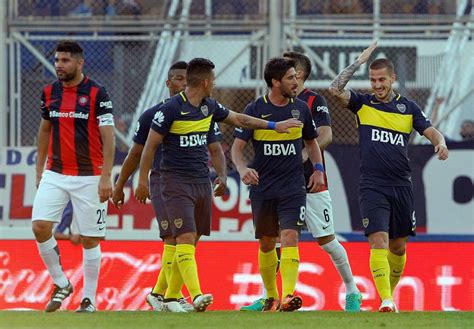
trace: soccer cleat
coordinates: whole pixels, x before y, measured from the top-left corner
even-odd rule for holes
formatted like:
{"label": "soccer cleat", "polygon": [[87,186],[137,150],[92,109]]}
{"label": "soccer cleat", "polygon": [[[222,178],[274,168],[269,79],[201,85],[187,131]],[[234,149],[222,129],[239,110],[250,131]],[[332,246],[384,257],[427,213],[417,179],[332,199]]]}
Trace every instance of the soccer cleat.
{"label": "soccer cleat", "polygon": [[177,300],[173,299],[169,300],[165,300],[164,302],[164,305],[165,309],[169,312],[177,313],[186,312],[186,311]]}
{"label": "soccer cleat", "polygon": [[283,312],[290,312],[298,310],[302,305],[302,300],[300,296],[287,295],[283,300],[280,306],[280,311]]}
{"label": "soccer cleat", "polygon": [[60,308],[61,305],[64,299],[65,299],[73,292],[73,288],[70,282],[69,281],[67,287],[61,288],[58,285],[54,285],[54,289],[52,293],[51,298],[50,300],[46,306],[45,311],[48,312],[53,312]]}
{"label": "soccer cleat", "polygon": [[384,300],[383,300],[379,308],[379,312],[393,312],[398,313],[398,310],[395,304],[392,299],[386,299]]}
{"label": "soccer cleat", "polygon": [[178,299],[178,301],[182,307],[186,312],[194,312],[195,310],[194,305],[188,302],[187,302],[186,298],[182,297]]}
{"label": "soccer cleat", "polygon": [[246,306],[242,306],[240,309],[240,311],[262,311],[263,308],[265,304],[265,299],[263,298],[259,298],[261,299],[258,299],[251,304]]}
{"label": "soccer cleat", "polygon": [[204,294],[196,297],[193,302],[195,311],[198,312],[202,312],[206,311],[207,307],[213,303],[213,296],[210,294]]}
{"label": "soccer cleat", "polygon": [[360,312],[360,307],[362,303],[362,296],[359,291],[358,293],[354,293],[346,295],[346,298],[345,311],[350,312]]}
{"label": "soccer cleat", "polygon": [[151,308],[155,311],[164,311],[164,304],[163,300],[164,300],[163,296],[158,294],[151,293],[146,296],[146,301]]}
{"label": "soccer cleat", "polygon": [[75,311],[78,313],[94,313],[96,310],[95,306],[94,306],[89,298],[84,298],[81,302],[80,307]]}
{"label": "soccer cleat", "polygon": [[275,312],[279,310],[280,308],[280,302],[279,300],[272,297],[266,299],[264,305],[262,309],[262,312]]}

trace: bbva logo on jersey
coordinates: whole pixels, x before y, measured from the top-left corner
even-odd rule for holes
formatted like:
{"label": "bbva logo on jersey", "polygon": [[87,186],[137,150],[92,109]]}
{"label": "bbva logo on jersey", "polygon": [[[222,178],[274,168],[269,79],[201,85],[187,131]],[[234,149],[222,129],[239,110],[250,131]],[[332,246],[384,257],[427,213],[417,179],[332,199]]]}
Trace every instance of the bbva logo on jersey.
{"label": "bbva logo on jersey", "polygon": [[392,132],[375,129],[372,129],[371,141],[375,141],[385,143],[389,143],[393,145],[398,145],[405,146],[402,134],[392,133]]}
{"label": "bbva logo on jersey", "polygon": [[290,155],[296,155],[296,150],[294,144],[264,144],[264,155],[267,156],[271,156]]}
{"label": "bbva logo on jersey", "polygon": [[206,145],[207,143],[207,134],[196,134],[192,135],[184,135],[180,136],[180,147],[190,147]]}

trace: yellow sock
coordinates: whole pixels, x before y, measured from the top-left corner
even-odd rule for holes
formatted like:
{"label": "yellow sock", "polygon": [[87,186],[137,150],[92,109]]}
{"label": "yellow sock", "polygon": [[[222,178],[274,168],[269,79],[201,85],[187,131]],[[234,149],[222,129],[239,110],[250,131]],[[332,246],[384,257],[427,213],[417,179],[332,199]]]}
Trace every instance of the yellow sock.
{"label": "yellow sock", "polygon": [[390,266],[388,260],[388,250],[382,249],[371,249],[370,256],[370,267],[373,277],[376,288],[381,299],[383,300],[392,298],[390,284]]}
{"label": "yellow sock", "polygon": [[273,298],[277,299],[279,298],[276,281],[276,271],[278,263],[278,258],[275,249],[266,253],[262,252],[259,248],[258,260],[259,264],[259,270],[266,290],[266,294],[267,298],[273,297]]}
{"label": "yellow sock", "polygon": [[179,270],[178,265],[177,257],[177,253],[176,251],[172,262],[170,273],[171,271],[170,276],[165,296],[166,299],[170,298],[177,299],[181,297],[182,297],[181,291],[183,284],[183,279]]}
{"label": "yellow sock", "polygon": [[197,264],[195,258],[195,246],[188,244],[177,244],[176,249],[177,263],[182,277],[185,284],[191,296],[192,300],[197,296],[201,294],[200,284],[198,275]]}
{"label": "yellow sock", "polygon": [[162,258],[162,266],[156,283],[153,289],[152,293],[157,294],[164,295],[166,291],[170,277],[170,273],[171,267],[175,252],[175,246],[171,245],[166,245],[165,243]]}
{"label": "yellow sock", "polygon": [[388,255],[388,260],[390,267],[390,279],[391,293],[393,294],[394,291],[396,286],[400,280],[404,270],[406,262],[406,252],[404,255],[400,256],[389,252]]}
{"label": "yellow sock", "polygon": [[298,247],[286,247],[282,249],[280,264],[280,271],[282,282],[282,299],[288,295],[293,295],[296,285],[298,277],[299,259],[299,254]]}

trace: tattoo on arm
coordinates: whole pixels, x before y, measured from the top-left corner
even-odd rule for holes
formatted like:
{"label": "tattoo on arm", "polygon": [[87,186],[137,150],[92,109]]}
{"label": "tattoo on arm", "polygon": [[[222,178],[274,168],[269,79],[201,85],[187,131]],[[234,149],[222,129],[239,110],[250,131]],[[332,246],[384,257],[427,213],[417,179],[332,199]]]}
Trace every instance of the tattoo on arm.
{"label": "tattoo on arm", "polygon": [[349,80],[350,80],[355,72],[360,66],[360,65],[357,61],[352,64],[344,69],[341,73],[340,72],[332,82],[329,89],[330,89],[332,95],[336,97],[346,105],[347,105],[350,99],[350,92],[344,89]]}

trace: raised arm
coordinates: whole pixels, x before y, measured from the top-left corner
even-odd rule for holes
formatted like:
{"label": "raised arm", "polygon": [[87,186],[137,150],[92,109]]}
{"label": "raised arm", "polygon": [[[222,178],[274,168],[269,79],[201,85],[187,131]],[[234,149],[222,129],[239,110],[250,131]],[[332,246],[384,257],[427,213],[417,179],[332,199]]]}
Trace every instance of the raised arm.
{"label": "raised arm", "polygon": [[280,133],[289,133],[289,128],[299,127],[303,124],[298,120],[293,118],[284,121],[276,122],[264,120],[247,115],[231,111],[229,111],[229,115],[227,117],[223,122],[247,129],[272,129]]}
{"label": "raised arm", "polygon": [[144,148],[143,152],[141,156],[140,164],[139,177],[138,185],[135,191],[135,197],[140,203],[145,204],[146,200],[149,196],[148,182],[148,178],[149,172],[152,167],[153,158],[156,151],[158,147],[162,142],[164,136],[156,132],[152,129],[150,129]]}
{"label": "raised arm", "polygon": [[431,143],[434,147],[434,151],[438,154],[438,159],[441,160],[446,160],[448,157],[448,151],[445,140],[443,136],[438,130],[433,127],[429,127],[423,131],[423,135],[428,139],[429,139]]}
{"label": "raised arm", "polygon": [[329,89],[330,93],[345,107],[349,104],[350,96],[350,91],[344,88],[345,87],[354,74],[362,64],[366,63],[377,46],[377,42],[375,42],[364,50],[354,63],[345,68],[342,72],[337,75],[335,79],[331,83]]}

